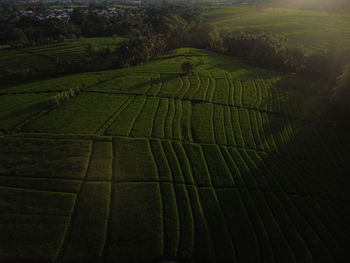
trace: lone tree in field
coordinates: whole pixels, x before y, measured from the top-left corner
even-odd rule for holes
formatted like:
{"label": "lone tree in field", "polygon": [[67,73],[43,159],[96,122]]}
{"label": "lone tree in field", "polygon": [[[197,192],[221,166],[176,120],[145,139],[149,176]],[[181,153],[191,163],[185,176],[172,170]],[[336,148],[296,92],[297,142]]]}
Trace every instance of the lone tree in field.
{"label": "lone tree in field", "polygon": [[337,82],[337,86],[334,91],[334,96],[338,105],[340,106],[349,113],[350,113],[350,63],[346,65],[345,64],[342,74],[338,77]]}
{"label": "lone tree in field", "polygon": [[193,73],[194,68],[195,68],[194,64],[190,61],[186,61],[181,64],[181,69],[184,73],[185,74],[189,76],[191,76]]}

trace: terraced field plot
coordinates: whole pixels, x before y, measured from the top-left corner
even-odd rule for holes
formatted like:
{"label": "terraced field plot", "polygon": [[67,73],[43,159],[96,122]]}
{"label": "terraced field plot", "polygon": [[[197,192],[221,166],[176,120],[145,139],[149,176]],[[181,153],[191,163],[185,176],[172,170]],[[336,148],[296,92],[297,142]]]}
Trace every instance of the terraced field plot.
{"label": "terraced field plot", "polygon": [[[343,262],[349,261],[350,230],[349,190],[349,131],[336,128],[322,114],[322,107],[316,103],[310,103],[312,84],[293,75],[286,75],[249,66],[242,62],[206,51],[183,49],[151,63],[138,67],[101,73],[105,77],[103,81],[84,86],[82,93],[68,102],[24,123],[19,132],[0,137],[0,230],[0,258],[32,258],[60,262],[93,261],[102,258],[107,262],[159,262],[163,260],[189,262]],[[179,73],[179,65],[186,59],[204,62],[190,78]],[[28,88],[28,94],[37,94],[33,82]],[[37,90],[42,90],[43,83],[39,82]]]}
{"label": "terraced field plot", "polygon": [[42,64],[46,65],[59,60],[63,62],[76,62],[83,61],[88,53],[87,47],[90,43],[93,47],[101,48],[109,46],[115,48],[117,44],[126,39],[124,38],[104,37],[99,38],[85,38],[74,41],[68,41],[61,43],[57,43],[46,45],[42,45],[15,49],[7,48],[0,49],[0,70],[5,69],[25,69]]}
{"label": "terraced field plot", "polygon": [[77,74],[64,77],[55,78],[8,87],[2,88],[0,90],[1,115],[0,120],[0,132],[6,132],[16,130],[32,119],[35,119],[44,114],[54,107],[55,107],[55,96],[68,90],[75,89],[81,89],[100,84],[119,76],[114,71],[102,72]]}
{"label": "terraced field plot", "polygon": [[350,44],[350,17],[347,15],[337,15],[319,11],[273,8],[268,8],[260,10],[250,7],[224,6],[226,7],[208,7],[206,14],[208,20],[217,26],[220,31],[224,31],[265,32],[280,34],[287,37],[292,44],[304,47],[307,52],[319,51],[324,49],[331,45],[341,43],[342,47]]}

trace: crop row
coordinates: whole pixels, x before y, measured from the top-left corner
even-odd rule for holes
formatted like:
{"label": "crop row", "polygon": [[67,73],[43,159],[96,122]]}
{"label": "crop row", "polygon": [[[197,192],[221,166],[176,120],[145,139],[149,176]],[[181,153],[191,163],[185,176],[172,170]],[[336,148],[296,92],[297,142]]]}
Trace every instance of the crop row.
{"label": "crop row", "polygon": [[122,106],[127,99],[127,96],[120,96],[104,94],[82,94],[79,96],[72,99],[69,103],[62,105],[49,113],[30,123],[23,128],[26,131],[31,131],[55,133],[67,133],[90,134],[96,133],[105,122],[118,108]]}
{"label": "crop row", "polygon": [[114,71],[106,71],[103,72],[75,74],[62,77],[43,80],[7,87],[0,89],[0,94],[33,93],[45,92],[62,91],[73,88],[80,88],[82,89],[93,85],[97,85],[102,82],[112,79],[118,76]]}
{"label": "crop row", "polygon": [[[84,237],[94,241],[87,244],[91,247],[97,242],[99,246],[102,241],[97,238],[105,236],[105,231],[100,231],[101,224],[106,226],[107,206],[103,203],[110,198],[108,193],[109,187],[105,188],[105,183],[101,182],[85,184],[85,180],[88,176],[92,178],[96,177],[96,167],[92,170],[90,166],[96,166],[96,155],[105,154],[106,160],[108,159],[103,142],[94,144],[93,153],[91,155],[92,146],[90,141],[80,141],[64,140],[59,141],[36,139],[25,139],[11,138],[0,141],[2,145],[8,152],[4,156],[6,165],[5,170],[1,170],[0,175],[1,200],[5,201],[0,204],[0,229],[2,229],[0,258],[14,257],[33,258],[38,258],[49,261],[61,260],[68,261],[67,254],[62,254],[62,250],[69,252],[74,249],[75,258],[81,256],[79,248],[84,244]],[[93,229],[92,225],[97,228],[99,232],[89,231]],[[91,209],[95,213],[85,213]],[[73,241],[83,238],[79,243]],[[103,210],[106,215],[103,220]],[[1,175],[8,172],[8,176]],[[13,171],[8,171],[10,166]],[[11,158],[15,154],[16,158]],[[88,225],[88,229],[83,227]]]}
{"label": "crop row", "polygon": [[[294,117],[318,120],[320,116],[318,112],[312,109],[308,101],[306,92],[307,82],[292,76],[280,76],[265,72],[256,72],[255,75],[247,77],[242,74],[216,69],[212,69],[208,71],[201,70],[199,74],[189,77],[176,74],[162,74],[158,75],[136,73],[115,79],[97,87],[92,87],[91,91],[118,93],[137,95],[145,95],[156,96],[164,98],[173,98],[189,100],[193,100],[254,109],[271,112],[275,112]],[[221,76],[215,73],[216,71],[221,72]]]}
{"label": "crop row", "polygon": [[43,62],[47,62],[47,60],[45,59],[32,54],[20,52],[17,50],[11,50],[5,49],[0,51],[0,70],[17,69],[24,69]]}
{"label": "crop row", "polygon": [[48,106],[47,100],[53,95],[49,93],[43,93],[39,94],[32,94],[10,95],[0,96],[0,110],[1,114],[0,123],[0,131],[6,131],[12,129],[13,127],[29,118],[38,112],[44,109]]}
{"label": "crop row", "polygon": [[80,179],[84,176],[84,172],[88,164],[88,157],[90,152],[91,144],[89,141],[80,141],[64,140],[60,141],[47,139],[22,139],[14,137],[12,138],[1,138],[0,143],[0,175],[6,175],[14,177],[18,176],[26,178],[44,178],[48,179],[52,178],[71,179]]}
{"label": "crop row", "polygon": [[[260,190],[277,193],[286,193],[302,195],[310,195],[329,200],[338,200],[341,196],[342,200],[347,200],[346,193],[346,188],[341,186],[342,182],[346,184],[344,172],[349,170],[345,167],[340,167],[333,171],[334,175],[330,178],[329,174],[336,163],[329,159],[326,153],[319,155],[332,165],[317,165],[311,160],[301,160],[292,156],[284,157],[284,154],[256,152],[257,151],[239,149],[232,147],[203,144],[191,144],[174,141],[151,139],[150,144],[144,139],[124,139],[115,139],[116,159],[114,170],[116,174],[115,181],[151,181],[157,180],[178,183],[192,184],[201,186],[230,187],[246,188],[252,190]],[[127,165],[135,159],[140,160],[137,166]],[[338,188],[336,193],[333,187]],[[307,189],[307,186],[315,190]],[[157,167],[153,166],[155,161]],[[314,174],[318,174],[317,179]]]}
{"label": "crop row", "polygon": [[[300,258],[307,258],[310,262],[325,259],[329,262],[337,262],[347,255],[346,249],[349,244],[349,224],[344,209],[347,201],[347,181],[338,181],[331,178],[344,178],[346,166],[332,172],[333,165],[319,167],[318,162],[309,162],[279,154],[271,154],[216,145],[185,143],[166,140],[113,138],[113,144],[109,141],[96,142],[63,140],[23,139],[13,137],[1,140],[2,149],[9,149],[1,157],[12,161],[11,153],[17,156],[11,164],[13,170],[0,172],[23,177],[0,176],[1,200],[7,200],[0,205],[0,228],[4,228],[0,240],[6,240],[6,250],[9,256],[21,245],[21,255],[26,256],[29,252],[39,257],[44,250],[47,260],[58,258],[63,261],[86,260],[103,255],[106,260],[149,262],[165,259],[208,261],[266,262],[296,262]],[[28,163],[44,163],[47,158],[53,161],[46,167],[67,173],[68,178],[78,178],[82,181],[72,193],[78,193],[77,197],[69,193],[39,191],[44,185],[27,185],[33,175],[40,177],[39,170]],[[72,176],[76,168],[65,170],[70,159],[74,159],[75,168],[81,163],[84,167],[79,176]],[[39,187],[38,190],[23,190],[29,187]],[[25,229],[42,228],[30,233]],[[19,232],[24,239],[18,244]],[[61,179],[54,179],[59,188]],[[37,251],[30,250],[34,243]],[[41,250],[45,243],[49,249]],[[22,195],[28,196],[23,203]],[[50,240],[44,238],[49,232]],[[328,155],[320,154],[326,160]],[[13,226],[10,232],[8,226]]]}
{"label": "crop row", "polygon": [[316,124],[284,117],[279,115],[251,110],[207,103],[198,103],[185,100],[140,96],[133,98],[111,125],[103,134],[137,137],[149,137],[162,138],[203,143],[216,143],[220,145],[229,145],[241,148],[246,148],[272,152],[283,150],[287,153],[290,149],[298,148],[294,151],[296,155],[308,152],[313,156],[320,150],[327,152],[331,148],[339,151],[339,155],[347,151],[349,144],[343,146],[341,142],[337,143],[339,135],[335,129]]}
{"label": "crop row", "polygon": [[[294,119],[271,113],[262,112],[254,110],[194,101],[148,96],[140,96],[112,95],[97,93],[85,93],[44,115],[24,126],[22,130],[30,132],[89,134],[100,134],[117,136],[163,138],[182,141],[214,144],[234,146],[239,148],[252,149],[268,152],[284,152],[288,154],[305,156],[309,158],[317,158],[318,152],[322,151],[329,154],[329,158],[348,161],[347,157],[344,153],[348,151],[349,145],[344,138],[336,129],[313,123]],[[8,99],[9,95],[3,97]],[[21,98],[25,98],[24,94]]]}
{"label": "crop row", "polygon": [[53,45],[43,46],[24,48],[23,51],[42,56],[45,56],[51,59],[55,59],[58,58],[64,61],[74,61],[81,60],[85,56],[87,55],[87,51],[86,47],[81,46],[72,44],[56,44],[58,45]]}
{"label": "crop row", "polygon": [[91,39],[84,39],[79,41],[59,43],[29,47],[22,48],[18,49],[5,49],[0,52],[0,69],[25,69],[30,67],[34,65],[39,65],[42,63],[46,64],[58,59],[65,62],[73,62],[80,61],[84,59],[88,53],[87,46],[90,43],[97,46],[101,47],[110,46],[117,46],[115,45],[124,39],[118,38],[102,38],[101,40],[97,38],[93,38]]}
{"label": "crop row", "polygon": [[290,118],[276,114],[241,108],[194,101],[148,96],[140,96],[112,95],[97,93],[85,93],[73,99],[67,104],[60,107],[26,125],[23,129],[30,132],[96,134],[119,136],[163,138],[183,141],[235,146],[239,148],[252,149],[270,152],[282,151],[286,153],[290,152],[296,155],[317,157],[317,152],[322,151],[329,153],[331,158],[347,161],[344,154],[350,146],[345,141],[339,141],[342,137],[334,128],[330,128],[317,124]]}
{"label": "crop row", "polygon": [[[116,177],[114,208],[115,213],[112,217],[112,235],[107,248],[107,257],[124,261],[131,255],[133,261],[150,261],[162,258],[189,260],[193,257],[197,260],[207,260],[215,258],[219,261],[234,260],[238,262],[280,261],[297,262],[297,258],[308,258],[315,261],[322,257],[335,262],[347,255],[346,247],[349,243],[348,234],[336,231],[343,227],[347,228],[346,218],[330,204],[333,203],[326,194],[309,195],[304,193],[321,193],[327,186],[321,178],[314,178],[297,165],[293,166],[282,157],[264,156],[253,151],[237,150],[231,147],[222,147],[155,140],[127,139],[114,139],[115,157],[114,169]],[[150,214],[145,222],[140,223],[137,219],[137,214]],[[284,174],[288,165],[295,168],[290,174]],[[134,225],[148,229],[140,232]],[[129,253],[138,247],[140,253]],[[337,221],[340,225],[336,226],[330,222]],[[129,228],[128,220],[134,223]],[[137,166],[131,164],[137,159]],[[148,239],[156,242],[144,242]],[[146,255],[140,251],[149,251]],[[128,244],[125,248],[120,244]],[[323,185],[318,189],[317,184]]]}

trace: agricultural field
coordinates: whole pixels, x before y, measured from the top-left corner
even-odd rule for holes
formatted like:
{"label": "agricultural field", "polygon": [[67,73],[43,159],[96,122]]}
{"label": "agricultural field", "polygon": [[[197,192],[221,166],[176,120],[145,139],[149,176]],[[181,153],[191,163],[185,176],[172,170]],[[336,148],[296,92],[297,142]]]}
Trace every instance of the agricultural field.
{"label": "agricultural field", "polygon": [[320,11],[274,8],[269,8],[258,10],[252,7],[225,6],[223,7],[208,7],[206,10],[206,17],[208,21],[216,25],[219,31],[260,32],[276,33],[284,36],[289,40],[291,44],[303,47],[309,53],[316,51],[320,51],[334,45],[350,46],[350,15],[345,15],[331,14],[326,12]]}
{"label": "agricultural field", "polygon": [[125,38],[115,37],[101,37],[99,38],[83,38],[76,40],[66,40],[66,42],[20,48],[14,48],[6,47],[0,48],[0,70],[11,69],[15,70],[22,69],[27,69],[36,66],[45,65],[43,66],[49,65],[57,61],[66,62],[76,62],[83,61],[88,54],[88,46],[90,45],[97,48],[103,48],[107,47],[116,48],[117,44],[125,40]]}
{"label": "agricultural field", "polygon": [[[3,131],[0,141],[0,259],[25,259],[47,262],[204,262],[346,262],[350,260],[350,198],[349,194],[350,150],[350,130],[336,126],[314,94],[322,85],[299,77],[255,67],[233,58],[202,50],[184,48],[140,66],[94,73],[87,73],[7,87],[0,90],[0,127]],[[52,97],[78,86],[81,92],[60,105],[52,104]],[[198,65],[191,77],[180,72],[180,65],[187,59]],[[14,103],[14,96],[21,98]],[[14,114],[22,110],[22,115]]]}

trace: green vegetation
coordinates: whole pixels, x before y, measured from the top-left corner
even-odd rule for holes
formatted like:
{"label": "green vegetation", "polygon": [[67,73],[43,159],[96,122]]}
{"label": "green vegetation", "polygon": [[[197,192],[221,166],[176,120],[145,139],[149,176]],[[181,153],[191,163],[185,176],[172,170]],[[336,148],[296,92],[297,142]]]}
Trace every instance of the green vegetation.
{"label": "green vegetation", "polygon": [[222,7],[217,7],[213,6],[206,9],[206,17],[208,21],[216,25],[220,31],[251,32],[263,32],[283,35],[287,38],[291,44],[302,47],[309,53],[316,51],[320,51],[330,46],[339,46],[344,47],[350,45],[350,18],[348,14],[332,14],[322,11],[303,10],[295,9],[271,8],[257,9],[253,7],[226,6]]}
{"label": "green vegetation", "polygon": [[18,73],[23,75],[28,74],[31,72],[46,72],[55,71],[58,73],[63,70],[64,67],[77,67],[81,64],[85,64],[89,62],[88,58],[101,51],[108,49],[112,51],[116,49],[119,43],[125,40],[125,38],[117,37],[105,37],[103,38],[83,38],[75,40],[67,40],[61,43],[56,43],[29,47],[15,48],[4,48],[0,49],[0,76],[4,74],[4,76]]}
{"label": "green vegetation", "polygon": [[[0,257],[4,261],[11,259],[41,260],[52,262],[91,262],[99,260],[125,262],[233,262],[346,262],[350,257],[348,249],[350,243],[349,190],[349,127],[342,127],[328,114],[329,110],[314,90],[323,88],[320,83],[289,73],[282,73],[253,66],[242,60],[200,49],[181,48],[143,65],[115,70],[79,74],[6,87],[0,90],[0,127],[8,133],[0,138]],[[188,61],[196,65],[191,76],[182,74],[181,64]],[[63,103],[55,104],[54,98],[77,92]],[[343,77],[339,79],[339,87],[347,78],[346,67]]]}
{"label": "green vegetation", "polygon": [[47,108],[49,105],[48,99],[50,98],[50,94],[41,93],[43,94],[27,94],[1,95],[0,98],[1,119],[0,120],[0,131],[6,131],[12,129],[18,124],[34,116],[39,112]]}
{"label": "green vegetation", "polygon": [[190,61],[186,61],[181,64],[181,69],[184,73],[185,74],[191,76],[193,72],[194,68],[194,66]]}

